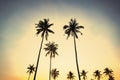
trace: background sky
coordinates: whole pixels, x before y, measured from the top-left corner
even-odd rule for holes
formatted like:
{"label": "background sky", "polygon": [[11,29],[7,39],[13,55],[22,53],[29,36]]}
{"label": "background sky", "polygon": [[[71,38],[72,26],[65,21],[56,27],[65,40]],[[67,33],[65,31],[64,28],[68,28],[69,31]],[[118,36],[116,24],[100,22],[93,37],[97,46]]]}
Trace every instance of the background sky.
{"label": "background sky", "polygon": [[[50,19],[50,23],[54,23],[54,26],[50,28],[55,31],[55,34],[49,36],[49,41],[54,41],[55,42],[59,45],[58,50],[59,56],[54,59],[53,62],[53,68],[57,68],[60,72],[60,76],[57,80],[66,79],[66,75],[69,70],[73,71],[77,77],[74,55],[73,40],[74,39],[70,38],[67,41],[63,29],[63,25],[68,24],[69,20],[72,18],[76,18],[80,25],[86,26],[85,27],[85,29],[80,31],[82,31],[84,35],[79,37],[77,41],[77,46],[79,61],[80,70],[84,69],[88,71],[88,79],[93,78],[91,74],[95,71],[94,70],[98,69],[102,71],[106,67],[112,68],[114,70],[115,78],[117,80],[119,80],[120,72],[119,73],[120,67],[120,58],[119,60],[120,54],[120,35],[119,37],[120,31],[120,15],[119,17],[120,11],[119,0],[33,0],[16,0],[0,0],[0,55],[0,79],[5,80],[26,80],[28,76],[26,73],[26,67],[30,64],[36,64],[36,60],[38,52],[41,39],[40,36],[38,37],[34,34],[36,33],[35,28],[35,24],[39,22],[38,21],[43,19],[44,18],[48,18]],[[39,67],[40,67],[38,73],[38,79],[48,79],[49,59],[49,57],[44,57],[45,53],[42,49],[42,54]],[[48,42],[48,41],[45,41],[44,44]]]}

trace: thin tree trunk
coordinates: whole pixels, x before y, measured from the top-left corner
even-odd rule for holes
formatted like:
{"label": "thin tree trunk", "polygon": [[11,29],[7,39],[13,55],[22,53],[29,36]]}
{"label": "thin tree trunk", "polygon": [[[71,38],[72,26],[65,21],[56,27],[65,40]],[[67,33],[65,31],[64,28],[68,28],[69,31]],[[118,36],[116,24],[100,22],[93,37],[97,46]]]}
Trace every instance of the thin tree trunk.
{"label": "thin tree trunk", "polygon": [[74,43],[75,53],[76,63],[78,75],[79,80],[81,80],[80,75],[78,62],[77,53],[76,45],[75,34],[74,36]]}
{"label": "thin tree trunk", "polygon": [[50,54],[50,63],[49,74],[49,80],[51,80],[51,66],[52,60],[52,56]]}
{"label": "thin tree trunk", "polygon": [[40,47],[38,56],[37,61],[36,68],[34,76],[34,80],[36,80],[36,78],[38,67],[40,56],[41,51],[44,38],[43,36],[42,39]]}
{"label": "thin tree trunk", "polygon": [[32,74],[29,74],[28,80],[30,79],[30,75]]}

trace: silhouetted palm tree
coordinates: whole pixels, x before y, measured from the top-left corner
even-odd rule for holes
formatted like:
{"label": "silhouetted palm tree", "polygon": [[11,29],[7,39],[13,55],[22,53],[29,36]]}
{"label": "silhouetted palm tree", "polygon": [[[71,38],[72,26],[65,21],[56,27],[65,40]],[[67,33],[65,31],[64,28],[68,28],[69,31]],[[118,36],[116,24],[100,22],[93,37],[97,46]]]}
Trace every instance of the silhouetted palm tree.
{"label": "silhouetted palm tree", "polygon": [[81,80],[80,75],[79,68],[77,55],[76,42],[75,38],[78,38],[77,33],[81,33],[81,35],[83,34],[79,31],[82,27],[83,30],[84,27],[82,26],[78,26],[78,22],[77,24],[76,19],[71,19],[69,23],[69,25],[64,25],[63,29],[65,30],[65,34],[69,35],[66,37],[68,38],[71,34],[73,36],[74,42],[75,53],[76,63],[78,75],[79,80]]}
{"label": "silhouetted palm tree", "polygon": [[98,79],[96,80],[100,80],[102,73],[101,75],[101,71],[97,70],[94,72],[95,79],[96,78]]}
{"label": "silhouetted palm tree", "polygon": [[35,70],[34,64],[32,65],[28,65],[30,66],[26,68],[28,69],[27,73],[29,73],[29,75],[28,80],[29,80],[31,75]]}
{"label": "silhouetted palm tree", "polygon": [[38,68],[38,67],[40,56],[41,51],[44,38],[45,37],[47,41],[48,33],[55,33],[53,31],[49,29],[53,24],[49,24],[49,19],[44,19],[42,22],[41,19],[37,25],[36,23],[36,29],[37,27],[36,31],[37,29],[37,34],[36,32],[37,35],[41,33],[42,40],[40,46],[39,52],[37,60],[36,68],[34,76],[34,80],[36,80],[36,76]]}
{"label": "silhouetted palm tree", "polygon": [[58,55],[57,51],[58,47],[57,49],[58,45],[59,44],[55,44],[53,41],[52,43],[50,42],[44,45],[48,46],[45,48],[44,48],[46,52],[47,50],[46,56],[49,55],[50,55],[50,63],[49,76],[49,80],[51,80],[51,68],[52,58],[54,58],[56,54],[57,55]]}
{"label": "silhouetted palm tree", "polygon": [[73,80],[75,76],[74,75],[70,70],[69,73],[67,75],[67,79],[69,80]]}
{"label": "silhouetted palm tree", "polygon": [[111,75],[110,75],[108,80],[115,80],[113,76]]}
{"label": "silhouetted palm tree", "polygon": [[113,74],[113,70],[108,68],[105,68],[103,73],[110,78],[107,79],[110,80],[108,79],[112,80],[113,76],[112,76]]}
{"label": "silhouetted palm tree", "polygon": [[83,80],[86,80],[87,76],[86,77],[87,72],[84,70],[82,70],[81,75],[83,78]]}
{"label": "silhouetted palm tree", "polygon": [[59,73],[60,72],[56,70],[58,69],[52,69],[51,73],[51,77],[52,76],[54,80],[56,80],[57,76],[58,78]]}

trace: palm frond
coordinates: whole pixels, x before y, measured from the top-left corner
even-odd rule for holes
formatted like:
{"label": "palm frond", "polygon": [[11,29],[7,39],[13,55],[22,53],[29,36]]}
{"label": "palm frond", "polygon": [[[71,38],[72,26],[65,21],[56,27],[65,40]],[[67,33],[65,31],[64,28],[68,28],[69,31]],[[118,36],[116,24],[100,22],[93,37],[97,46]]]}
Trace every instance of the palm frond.
{"label": "palm frond", "polygon": [[49,23],[48,28],[52,26],[53,25],[55,24],[50,24]]}
{"label": "palm frond", "polygon": [[74,34],[77,39],[78,37],[76,33],[75,32]]}
{"label": "palm frond", "polygon": [[47,31],[54,34],[54,32],[52,30],[48,29],[47,30]]}
{"label": "palm frond", "polygon": [[76,26],[83,29],[84,29],[84,26]]}
{"label": "palm frond", "polygon": [[64,25],[63,29],[67,29],[69,26],[68,25]]}

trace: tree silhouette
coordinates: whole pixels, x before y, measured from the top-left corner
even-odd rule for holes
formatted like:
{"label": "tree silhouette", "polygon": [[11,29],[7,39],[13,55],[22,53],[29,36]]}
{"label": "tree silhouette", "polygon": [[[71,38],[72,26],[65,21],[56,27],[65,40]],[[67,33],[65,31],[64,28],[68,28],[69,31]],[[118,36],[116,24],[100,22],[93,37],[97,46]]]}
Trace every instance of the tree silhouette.
{"label": "tree silhouette", "polygon": [[81,75],[83,78],[83,80],[86,80],[87,76],[86,77],[87,72],[84,70],[82,70]]}
{"label": "tree silhouette", "polygon": [[47,48],[44,48],[46,52],[47,50],[46,56],[49,55],[50,55],[50,62],[49,75],[49,80],[51,80],[51,70],[52,58],[54,58],[56,54],[57,55],[58,55],[57,51],[58,47],[57,49],[58,45],[59,44],[55,44],[55,42],[50,43],[52,42],[50,42],[46,44],[45,43],[46,47]]}
{"label": "tree silhouette", "polygon": [[38,67],[40,56],[41,51],[44,38],[45,37],[47,41],[48,35],[48,33],[55,33],[53,31],[49,29],[53,24],[49,24],[49,19],[44,19],[42,22],[41,19],[37,25],[36,23],[36,26],[37,30],[36,28],[37,33],[35,34],[39,35],[41,33],[42,40],[40,46],[39,52],[37,60],[35,73],[34,76],[34,80],[36,80],[36,78]]}
{"label": "tree silhouette", "polygon": [[76,60],[76,64],[78,75],[79,80],[81,80],[80,75],[79,68],[77,55],[76,42],[76,38],[78,38],[77,33],[81,33],[82,36],[82,33],[80,31],[81,27],[83,29],[85,27],[81,26],[78,26],[78,22],[77,24],[76,19],[71,19],[69,23],[69,25],[64,25],[63,29],[65,30],[65,34],[69,35],[66,37],[68,38],[71,34],[73,36],[74,42],[75,56]]}
{"label": "tree silhouette", "polygon": [[60,72],[56,70],[58,69],[52,69],[51,73],[51,77],[52,76],[54,80],[56,80],[57,76],[58,78],[59,73]]}
{"label": "tree silhouette", "polygon": [[104,74],[109,77],[108,80],[114,80],[113,74],[113,70],[108,68],[105,68],[103,74]]}
{"label": "tree silhouette", "polygon": [[28,69],[27,73],[29,73],[29,75],[28,80],[29,80],[31,75],[35,70],[34,64],[32,65],[28,65],[30,66],[26,68]]}
{"label": "tree silhouette", "polygon": [[113,76],[111,75],[110,75],[108,80],[115,80]]}
{"label": "tree silhouette", "polygon": [[96,76],[94,77],[98,79],[96,80],[100,80],[102,73],[101,75],[101,71],[97,70],[96,70],[93,75]]}
{"label": "tree silhouette", "polygon": [[67,79],[69,80],[73,80],[75,76],[74,75],[70,70],[69,73],[67,75]]}

